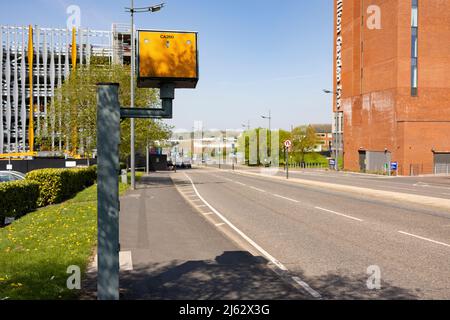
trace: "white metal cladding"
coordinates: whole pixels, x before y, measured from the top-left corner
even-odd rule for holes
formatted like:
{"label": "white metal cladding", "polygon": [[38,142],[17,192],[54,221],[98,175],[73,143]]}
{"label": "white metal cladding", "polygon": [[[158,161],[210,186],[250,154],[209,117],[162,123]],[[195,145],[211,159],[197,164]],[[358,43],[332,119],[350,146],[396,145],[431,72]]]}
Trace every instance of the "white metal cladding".
{"label": "white metal cladding", "polygon": [[[28,131],[30,100],[34,103],[35,133],[36,137],[46,136],[52,139],[53,151],[62,151],[63,146],[60,132],[63,125],[60,114],[48,120],[48,108],[55,108],[63,103],[61,96],[55,102],[53,98],[56,91],[70,75],[72,64],[72,30],[52,28],[33,27],[33,47],[34,51],[33,80],[33,88],[29,88],[29,73],[28,50],[29,26],[0,26],[0,78],[1,82],[0,93],[0,154],[15,152],[24,152],[29,151]],[[127,43],[112,40],[116,39],[124,39],[127,32],[113,25],[111,31],[101,31],[85,29],[76,30],[77,52],[77,64],[82,65],[89,65],[93,56],[101,56],[109,58],[109,62],[123,63],[124,47],[130,47]],[[122,34],[120,36],[113,32]]]}

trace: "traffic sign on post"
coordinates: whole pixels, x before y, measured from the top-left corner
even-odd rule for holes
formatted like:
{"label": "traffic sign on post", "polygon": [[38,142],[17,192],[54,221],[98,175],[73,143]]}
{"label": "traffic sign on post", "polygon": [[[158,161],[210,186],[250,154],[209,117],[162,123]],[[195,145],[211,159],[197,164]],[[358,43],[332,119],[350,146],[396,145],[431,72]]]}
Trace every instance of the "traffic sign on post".
{"label": "traffic sign on post", "polygon": [[286,178],[289,179],[289,151],[292,145],[292,141],[291,140],[287,140],[284,142],[285,152],[285,160],[286,174]]}
{"label": "traffic sign on post", "polygon": [[289,147],[290,149],[292,145],[292,141],[291,140],[287,140],[284,142],[284,146],[289,149]]}

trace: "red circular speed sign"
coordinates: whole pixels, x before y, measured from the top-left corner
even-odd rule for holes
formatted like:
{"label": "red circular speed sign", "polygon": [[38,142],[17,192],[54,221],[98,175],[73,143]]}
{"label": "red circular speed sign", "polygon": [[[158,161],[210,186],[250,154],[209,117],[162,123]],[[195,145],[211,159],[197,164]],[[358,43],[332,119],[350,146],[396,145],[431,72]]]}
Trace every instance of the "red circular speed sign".
{"label": "red circular speed sign", "polygon": [[286,148],[290,148],[292,145],[292,141],[288,140],[287,139],[284,143],[284,145]]}

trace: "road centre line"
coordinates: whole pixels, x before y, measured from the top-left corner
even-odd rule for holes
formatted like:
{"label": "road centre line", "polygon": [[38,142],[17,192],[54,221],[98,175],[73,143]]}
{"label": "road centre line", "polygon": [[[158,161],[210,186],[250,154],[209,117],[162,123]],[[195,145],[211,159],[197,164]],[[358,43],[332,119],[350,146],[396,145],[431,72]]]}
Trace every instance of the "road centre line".
{"label": "road centre line", "polygon": [[262,189],[260,189],[256,187],[250,186],[251,189],[264,193],[266,193],[266,191]]}
{"label": "road centre line", "polygon": [[448,244],[441,242],[437,241],[427,238],[416,235],[402,231],[397,231],[401,234],[406,235],[419,239],[430,242],[436,244],[442,245],[443,246],[450,247],[450,244]]}
{"label": "road centre line", "polygon": [[315,207],[315,209],[316,209],[337,215],[350,219],[355,220],[361,222],[363,222],[363,220],[358,218],[347,215],[331,210],[319,207]]}
{"label": "road centre line", "polygon": [[276,194],[271,194],[274,196],[278,198],[279,198],[290,201],[296,203],[300,203],[300,201],[286,197]]}

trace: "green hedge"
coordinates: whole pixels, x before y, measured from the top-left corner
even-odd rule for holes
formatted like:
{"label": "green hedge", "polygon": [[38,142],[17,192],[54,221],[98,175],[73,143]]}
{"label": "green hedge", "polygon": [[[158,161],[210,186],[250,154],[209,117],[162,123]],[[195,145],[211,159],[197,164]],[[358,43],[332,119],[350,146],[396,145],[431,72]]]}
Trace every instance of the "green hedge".
{"label": "green hedge", "polygon": [[32,171],[26,175],[26,179],[29,180],[36,181],[39,185],[39,198],[36,204],[40,207],[60,203],[72,197],[82,190],[94,184],[96,180],[96,166],[93,167],[76,169],[44,169]]}
{"label": "green hedge", "polygon": [[0,183],[0,226],[3,222],[5,217],[19,217],[36,209],[39,196],[39,183],[32,181],[23,180],[19,181]]}

